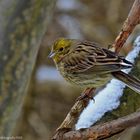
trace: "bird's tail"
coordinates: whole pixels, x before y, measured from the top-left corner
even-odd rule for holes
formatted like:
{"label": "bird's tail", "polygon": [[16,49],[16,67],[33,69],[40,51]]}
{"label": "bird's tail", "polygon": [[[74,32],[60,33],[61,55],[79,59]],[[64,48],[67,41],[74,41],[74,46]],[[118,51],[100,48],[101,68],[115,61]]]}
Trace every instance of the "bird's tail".
{"label": "bird's tail", "polygon": [[133,90],[140,94],[140,80],[138,80],[138,79],[127,74],[121,71],[117,71],[119,72],[113,72],[112,75],[117,79],[124,82],[125,84]]}

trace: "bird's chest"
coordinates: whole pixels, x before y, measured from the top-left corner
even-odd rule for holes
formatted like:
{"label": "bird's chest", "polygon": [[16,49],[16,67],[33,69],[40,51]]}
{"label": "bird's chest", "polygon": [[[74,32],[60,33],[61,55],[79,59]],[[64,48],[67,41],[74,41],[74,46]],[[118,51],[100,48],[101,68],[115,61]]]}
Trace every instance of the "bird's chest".
{"label": "bird's chest", "polygon": [[57,68],[60,73],[64,78],[66,81],[70,82],[74,82],[75,76],[72,72],[65,67],[63,63],[59,63],[61,64],[57,65]]}

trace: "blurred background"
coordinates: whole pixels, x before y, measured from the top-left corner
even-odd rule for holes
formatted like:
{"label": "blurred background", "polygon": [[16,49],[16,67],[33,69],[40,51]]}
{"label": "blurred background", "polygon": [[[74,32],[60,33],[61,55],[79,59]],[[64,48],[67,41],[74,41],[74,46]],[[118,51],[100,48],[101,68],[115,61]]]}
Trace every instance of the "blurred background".
{"label": "blurred background", "polygon": [[[115,38],[118,34],[121,29],[123,23],[127,16],[132,5],[135,0],[72,0],[57,0],[55,9],[54,7],[54,12],[51,23],[42,41],[38,55],[37,61],[32,75],[32,79],[30,83],[28,94],[25,100],[25,103],[23,107],[23,111],[20,117],[14,133],[19,136],[23,136],[23,140],[45,140],[50,139],[50,136],[54,133],[56,129],[63,120],[66,115],[78,96],[80,95],[81,90],[66,83],[56,70],[53,61],[47,58],[50,51],[51,45],[57,38],[61,37],[83,39],[99,42],[103,47],[108,47],[108,45],[112,44]],[[123,48],[121,54],[125,55],[131,50],[133,41],[137,35],[138,37],[140,27],[137,27],[136,29],[130,37],[125,45],[128,46]],[[132,135],[128,137],[131,139]]]}

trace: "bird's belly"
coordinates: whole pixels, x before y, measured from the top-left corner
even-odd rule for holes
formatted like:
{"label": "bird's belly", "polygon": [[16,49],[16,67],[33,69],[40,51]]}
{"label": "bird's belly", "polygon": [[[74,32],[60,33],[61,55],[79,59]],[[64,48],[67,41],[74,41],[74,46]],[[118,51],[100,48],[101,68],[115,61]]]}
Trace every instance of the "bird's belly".
{"label": "bird's belly", "polygon": [[66,74],[64,77],[66,80],[67,81],[73,84],[75,84],[79,86],[86,87],[93,87],[97,88],[102,86],[104,85],[112,79],[112,78],[111,74],[94,75],[85,75],[73,74],[75,75],[71,74]]}
{"label": "bird's belly", "polygon": [[58,68],[58,69],[63,77],[64,77],[65,80],[72,84],[84,87],[93,87],[97,88],[102,86],[104,85],[112,79],[112,75],[110,74],[99,74],[89,73],[91,74],[87,73],[89,74],[85,73],[87,74],[83,73],[71,73],[70,71],[66,71],[62,63]]}
{"label": "bird's belly", "polygon": [[97,88],[102,86],[106,84],[111,78],[107,77],[103,78],[103,79],[99,77],[95,77],[92,79],[88,79],[90,80],[86,79],[88,80],[78,81],[78,83],[80,86],[89,87],[93,87]]}

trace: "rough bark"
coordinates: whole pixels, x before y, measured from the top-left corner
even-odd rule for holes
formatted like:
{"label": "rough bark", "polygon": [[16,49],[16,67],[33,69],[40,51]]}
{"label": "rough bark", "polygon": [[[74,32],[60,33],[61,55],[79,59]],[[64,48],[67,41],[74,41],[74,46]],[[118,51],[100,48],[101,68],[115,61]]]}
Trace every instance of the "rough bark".
{"label": "rough bark", "polygon": [[[76,102],[73,107],[72,107],[70,111],[67,115],[65,119],[62,123],[57,130],[59,131],[60,130],[65,128],[68,129],[74,128],[73,127],[77,120],[79,116],[79,114],[83,111],[83,107],[84,108],[88,105],[89,99],[90,98],[84,98],[86,99],[76,101]],[[95,92],[91,92],[91,96],[94,96],[92,94]]]}
{"label": "rough bark", "polygon": [[[79,101],[79,100],[75,102],[75,103],[71,109],[70,110],[66,117],[62,123],[57,129],[55,134],[52,139],[54,140],[59,139],[63,136],[64,133],[70,131],[68,130],[74,129],[74,126],[79,117],[79,116],[83,110],[88,104],[90,99],[89,98],[85,98],[85,99]],[[91,96],[93,96],[93,93],[95,92],[91,92]]]}
{"label": "rough bark", "polygon": [[0,127],[0,136],[9,136],[12,132],[14,126],[21,109],[28,85],[35,61],[41,39],[46,30],[47,25],[50,20],[51,15],[53,7],[55,0],[23,0],[25,1],[19,0],[1,0],[0,3],[0,61]]}

